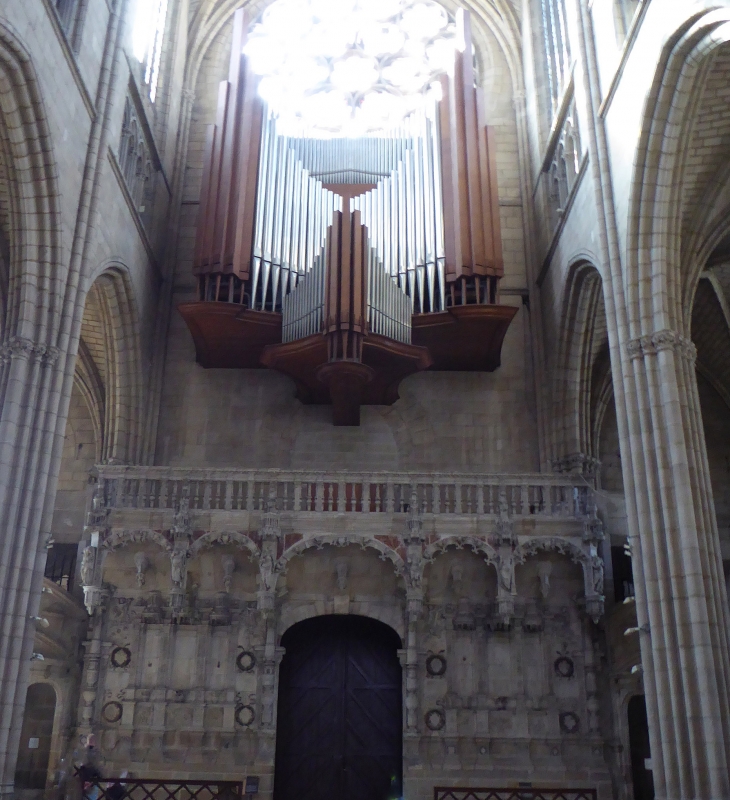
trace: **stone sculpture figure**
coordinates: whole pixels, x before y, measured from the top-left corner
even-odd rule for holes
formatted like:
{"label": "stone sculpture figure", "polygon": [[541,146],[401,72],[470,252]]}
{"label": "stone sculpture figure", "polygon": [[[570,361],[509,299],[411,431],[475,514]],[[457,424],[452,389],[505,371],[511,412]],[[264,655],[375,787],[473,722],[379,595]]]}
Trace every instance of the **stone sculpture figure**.
{"label": "stone sculpture figure", "polygon": [[223,556],[222,560],[223,574],[224,572],[223,583],[225,592],[230,594],[232,583],[232,576],[235,569],[235,562],[233,556],[229,554]]}
{"label": "stone sculpture figure", "polygon": [[180,548],[176,548],[171,555],[171,577],[173,585],[178,588],[182,588],[183,586],[185,574],[185,563],[186,559],[184,551]]}
{"label": "stone sculpture figure", "polygon": [[92,546],[87,546],[82,553],[82,559],[80,569],[80,574],[82,585],[88,586],[93,584],[95,560],[96,558],[96,548]]}
{"label": "stone sculpture figure", "polygon": [[336,563],[336,580],[337,586],[340,591],[345,591],[348,584],[348,562],[341,560]]}
{"label": "stone sculpture figure", "polygon": [[603,561],[600,556],[593,556],[591,561],[592,571],[593,592],[597,595],[603,596],[604,590],[604,568]]}
{"label": "stone sculpture figure", "polygon": [[506,592],[511,594],[513,590],[514,575],[514,571],[512,559],[508,557],[502,556],[499,561],[499,571],[500,587]]}
{"label": "stone sculpture figure", "polygon": [[540,594],[543,599],[547,599],[550,586],[550,577],[552,570],[552,564],[548,561],[540,561],[537,567],[538,576],[540,583]]}
{"label": "stone sculpture figure", "polygon": [[149,565],[148,558],[144,552],[139,551],[135,555],[134,562],[135,560],[137,584],[141,588],[145,583],[145,572]]}
{"label": "stone sculpture figure", "polygon": [[275,581],[274,577],[275,561],[273,554],[268,547],[264,546],[261,555],[259,565],[261,585],[262,589],[268,592],[273,590]]}

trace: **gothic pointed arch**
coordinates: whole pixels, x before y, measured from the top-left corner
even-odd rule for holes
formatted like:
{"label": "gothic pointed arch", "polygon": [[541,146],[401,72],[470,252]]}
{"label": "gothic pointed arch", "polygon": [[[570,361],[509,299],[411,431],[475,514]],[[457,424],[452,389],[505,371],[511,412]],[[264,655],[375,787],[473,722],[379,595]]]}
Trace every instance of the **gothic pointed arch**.
{"label": "gothic pointed arch", "polygon": [[99,443],[99,460],[103,462],[134,463],[140,460],[142,445],[142,384],[139,318],[133,289],[128,271],[123,265],[115,263],[104,267],[87,291],[76,370],[76,382],[83,385],[83,391],[101,437]]}
{"label": "gothic pointed arch", "polygon": [[608,371],[610,382],[610,361],[608,357],[608,340],[602,281],[599,271],[589,262],[579,259],[569,270],[563,298],[561,318],[563,322],[559,337],[557,361],[554,382],[554,465],[558,471],[575,472],[593,476],[597,465],[598,455],[593,434],[597,395]]}
{"label": "gothic pointed arch", "polygon": [[[63,273],[57,266],[61,256],[59,196],[50,131],[32,59],[12,30],[0,23],[0,231],[0,260],[4,263],[0,276],[4,314],[4,341],[7,345],[15,336],[50,346],[48,339],[61,314]],[[38,302],[42,290],[45,302]]]}
{"label": "gothic pointed arch", "polygon": [[405,564],[400,554],[383,542],[374,537],[363,535],[350,535],[346,537],[334,535],[322,535],[309,538],[301,539],[284,551],[277,561],[275,569],[277,573],[285,573],[289,562],[295,557],[314,547],[319,550],[326,546],[345,547],[352,545],[358,545],[363,549],[372,549],[378,552],[381,561],[391,561],[396,575],[403,575],[405,571]]}

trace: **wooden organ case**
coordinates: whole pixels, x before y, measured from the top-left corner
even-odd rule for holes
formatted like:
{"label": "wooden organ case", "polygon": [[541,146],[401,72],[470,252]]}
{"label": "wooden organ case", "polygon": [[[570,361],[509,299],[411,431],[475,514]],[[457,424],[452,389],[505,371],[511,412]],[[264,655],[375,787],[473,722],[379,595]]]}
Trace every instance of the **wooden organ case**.
{"label": "wooden organ case", "polygon": [[398,386],[406,376],[422,370],[494,371],[499,365],[503,339],[517,308],[499,304],[499,282],[503,272],[493,132],[485,125],[480,93],[475,86],[468,12],[458,11],[457,22],[465,47],[456,53],[453,75],[441,77],[442,97],[432,114],[418,113],[390,137],[328,140],[284,137],[276,132],[276,121],[257,94],[257,82],[242,52],[247,27],[243,10],[236,13],[229,78],[220,84],[217,121],[208,130],[193,270],[198,282],[198,300],[178,306],[193,336],[198,363],[207,368],[272,368],[294,379],[302,403],[332,404],[334,425],[359,425],[361,404],[391,404],[398,399]]}

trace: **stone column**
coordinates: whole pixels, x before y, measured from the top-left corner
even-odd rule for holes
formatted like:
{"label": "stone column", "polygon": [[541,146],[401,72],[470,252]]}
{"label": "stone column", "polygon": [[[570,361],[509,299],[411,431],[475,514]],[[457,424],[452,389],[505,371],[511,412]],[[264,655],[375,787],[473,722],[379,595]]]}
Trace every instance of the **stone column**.
{"label": "stone column", "polygon": [[412,492],[407,523],[407,529],[403,539],[406,549],[406,568],[405,572],[406,592],[405,635],[402,650],[398,652],[404,672],[403,680],[404,698],[404,761],[407,766],[414,766],[419,761],[419,736],[420,709],[418,679],[418,627],[423,611],[423,572],[425,564],[423,554],[425,539],[423,524],[416,493]]}
{"label": "stone column", "polygon": [[[96,251],[91,247],[99,206],[101,177],[107,162],[114,89],[120,60],[124,17],[128,0],[109,2],[109,15],[95,96],[96,108],[89,135],[69,263],[63,260],[59,223],[60,211],[56,167],[37,79],[25,50],[13,74],[12,95],[21,89],[23,113],[18,115],[17,139],[28,145],[23,171],[35,188],[24,192],[17,228],[21,232],[11,267],[22,290],[8,302],[5,337],[0,348],[0,500],[3,539],[0,548],[0,608],[3,617],[0,632],[0,796],[14,793],[14,776],[35,630],[32,619],[38,610],[46,556],[44,546],[50,527],[85,297],[86,281]],[[5,35],[6,52],[15,52],[17,41]]]}
{"label": "stone column", "polygon": [[634,411],[626,443],[635,458],[633,489],[638,523],[632,537],[632,552],[637,588],[637,611],[651,734],[654,777],[658,797],[727,798],[730,794],[730,709],[728,694],[729,652],[725,586],[694,367],[695,347],[675,331],[664,330],[629,341],[625,350],[628,357],[627,405]]}
{"label": "stone column", "polygon": [[[578,20],[578,41],[588,108],[587,123],[599,220],[598,231],[615,397],[634,570],[637,615],[652,753],[654,783],[657,800],[687,798],[721,800],[730,797],[730,732],[728,623],[718,535],[694,367],[694,346],[678,331],[665,329],[668,324],[689,329],[689,325],[674,321],[683,301],[673,296],[680,273],[679,265],[645,264],[645,270],[664,274],[662,292],[625,257],[619,237],[606,132],[600,111],[601,93],[592,17],[587,0],[574,0],[574,10]],[[646,286],[650,297],[638,304],[638,282]]]}
{"label": "stone column", "polygon": [[285,650],[276,644],[277,632],[276,587],[278,578],[277,565],[282,536],[275,498],[271,495],[267,502],[267,511],[263,514],[259,533],[260,543],[258,600],[258,611],[263,622],[264,636],[264,644],[256,648],[257,662],[259,710],[259,741],[258,764],[273,770],[275,750],[276,726],[276,705],[278,690],[278,669]]}

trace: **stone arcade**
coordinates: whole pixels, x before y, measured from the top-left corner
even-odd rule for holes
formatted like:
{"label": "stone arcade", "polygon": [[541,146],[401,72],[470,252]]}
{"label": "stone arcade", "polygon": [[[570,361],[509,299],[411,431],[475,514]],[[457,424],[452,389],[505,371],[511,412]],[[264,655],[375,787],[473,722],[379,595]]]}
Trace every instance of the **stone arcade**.
{"label": "stone arcade", "polygon": [[155,780],[186,800],[202,780],[208,800],[255,794],[263,800],[387,800],[510,800],[727,800],[730,796],[730,653],[726,580],[730,560],[730,0],[8,0],[3,0],[0,20],[0,795],[27,799],[67,797],[72,785],[58,780],[92,755],[105,778],[131,773],[125,786],[132,800],[170,800]]}

